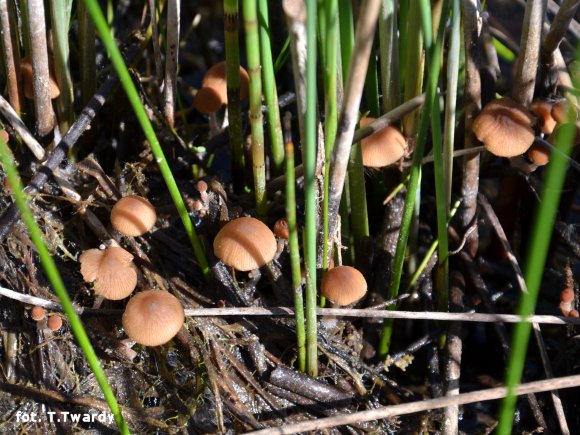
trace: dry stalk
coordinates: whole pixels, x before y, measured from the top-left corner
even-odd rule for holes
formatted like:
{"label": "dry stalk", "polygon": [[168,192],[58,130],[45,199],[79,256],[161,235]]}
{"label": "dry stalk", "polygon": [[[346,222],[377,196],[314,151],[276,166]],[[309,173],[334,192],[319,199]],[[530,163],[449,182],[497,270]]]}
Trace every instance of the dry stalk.
{"label": "dry stalk", "polygon": [[[174,104],[176,88],[179,46],[180,26],[180,1],[176,0],[169,0],[167,12],[167,48],[165,68],[164,95],[164,114],[169,127],[174,128]],[[152,20],[156,9],[152,9]],[[157,41],[153,42],[155,46]]]}
{"label": "dry stalk", "polygon": [[[507,387],[499,387],[460,394],[455,396],[432,399],[390,406],[386,406],[371,410],[363,411],[351,414],[325,418],[319,418],[315,420],[266,429],[248,433],[254,435],[291,434],[310,431],[320,431],[321,429],[380,419],[391,418],[397,416],[437,409],[454,405],[462,405],[472,403],[479,403],[483,401],[501,399],[507,395]],[[573,375],[564,377],[555,378],[522,384],[515,388],[514,394],[521,395],[549,391],[556,389],[580,387],[580,375]]]}
{"label": "dry stalk", "polygon": [[54,126],[55,118],[51,102],[49,72],[49,65],[45,21],[45,12],[43,0],[30,0],[26,2],[29,24],[29,28],[31,52],[30,55],[32,65],[33,77],[33,84],[36,130],[39,137],[43,138],[51,132]]}
{"label": "dry stalk", "polygon": [[339,119],[336,139],[331,159],[331,166],[329,190],[329,201],[328,222],[329,234],[334,234],[337,223],[337,217],[340,200],[342,194],[347,167],[356,124],[358,120],[358,112],[368,66],[369,58],[378,17],[380,6],[380,0],[369,0],[362,5],[356,28],[355,41],[341,112]]}
{"label": "dry stalk", "polygon": [[0,0],[0,24],[4,62],[6,71],[6,75],[7,89],[10,102],[16,113],[21,112],[21,104],[22,92],[19,92],[20,74],[20,58],[17,44],[16,33],[12,24],[15,21],[11,20],[10,15],[12,9],[6,0]]}
{"label": "dry stalk", "polygon": [[546,7],[546,0],[529,0],[526,4],[523,29],[520,44],[520,52],[517,63],[517,71],[514,83],[513,92],[513,98],[522,105],[527,106],[532,102],[539,62],[540,45],[543,23]]}

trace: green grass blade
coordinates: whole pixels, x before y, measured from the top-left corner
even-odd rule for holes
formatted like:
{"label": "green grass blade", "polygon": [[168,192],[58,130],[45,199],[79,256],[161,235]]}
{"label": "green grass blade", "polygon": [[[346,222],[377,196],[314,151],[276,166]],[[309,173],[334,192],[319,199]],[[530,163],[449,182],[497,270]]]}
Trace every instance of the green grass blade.
{"label": "green grass blade", "polygon": [[317,85],[316,81],[317,47],[316,35],[317,19],[317,1],[308,1],[307,6],[307,51],[306,74],[306,101],[305,142],[304,146],[305,156],[304,168],[305,188],[305,213],[306,217],[305,226],[305,262],[307,281],[305,298],[307,347],[307,371],[309,375],[315,377],[318,373],[317,343],[316,292],[316,244],[317,240],[316,217],[316,196],[315,173],[317,142]]}
{"label": "green grass blade", "polygon": [[171,197],[176,207],[189,240],[191,244],[197,261],[208,283],[211,278],[209,266],[205,254],[204,248],[197,234],[189,216],[182,197],[155,133],[137,92],[121,54],[113,38],[97,0],[84,0],[85,4],[117,73],[145,136],[149,143],[156,161],[159,167],[161,174],[164,179]]}
{"label": "green grass blade", "polygon": [[31,239],[38,253],[42,266],[51,285],[59,299],[75,337],[82,350],[112,413],[119,429],[122,434],[128,434],[129,431],[114,395],[83,326],[80,319],[74,309],[57,267],[43,239],[41,231],[27,202],[23,187],[11,157],[11,153],[6,143],[0,137],[0,160],[10,183],[16,204],[21,213],[21,217],[28,230]]}

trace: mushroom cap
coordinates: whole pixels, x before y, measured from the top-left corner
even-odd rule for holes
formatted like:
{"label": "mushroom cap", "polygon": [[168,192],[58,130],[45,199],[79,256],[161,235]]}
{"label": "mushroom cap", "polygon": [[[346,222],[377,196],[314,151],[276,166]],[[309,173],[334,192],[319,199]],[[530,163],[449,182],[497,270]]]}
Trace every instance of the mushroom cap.
{"label": "mushroom cap", "polygon": [[550,158],[550,151],[540,144],[534,143],[527,152],[528,157],[532,162],[538,166],[544,166],[549,162]]}
{"label": "mushroom cap", "polygon": [[219,231],[215,238],[213,243],[214,253],[223,263],[240,271],[247,271],[257,269],[263,266],[274,258],[277,250],[277,243],[273,233],[264,223],[257,219],[250,217],[240,217],[229,222]]}
{"label": "mushroom cap", "polygon": [[337,266],[327,271],[322,279],[321,288],[322,295],[336,304],[342,306],[349,305],[361,299],[367,293],[367,284],[365,279],[361,272],[354,268],[349,266]]}
{"label": "mushroom cap", "polygon": [[[20,64],[20,68],[24,90],[24,94],[27,99],[34,99],[33,82],[33,72],[31,60],[26,57],[21,59]],[[55,99],[59,97],[60,93],[60,89],[56,81],[54,69],[51,64],[49,67],[49,75],[50,97],[51,99]]]}
{"label": "mushroom cap", "polygon": [[[227,81],[226,77],[227,71],[227,65],[225,60],[214,65],[208,69],[202,81],[202,85],[195,97],[194,102],[194,106],[199,112],[206,113],[214,113],[218,111],[222,105],[227,104]],[[249,76],[246,70],[240,66],[240,100],[246,99],[249,91]]]}
{"label": "mushroom cap", "polygon": [[526,152],[533,143],[535,136],[532,126],[534,125],[534,119],[527,109],[509,98],[502,98],[489,102],[473,122],[472,129],[478,140],[482,142],[488,151],[497,156],[504,157],[512,157],[520,155]]}
{"label": "mushroom cap", "polygon": [[168,342],[175,336],[182,326],[185,318],[184,313],[184,309],[180,301],[174,296],[166,291],[156,290],[147,290],[137,294],[129,300],[122,318],[122,323],[126,333],[133,340],[145,346],[157,346]]}
{"label": "mushroom cap", "polygon": [[125,235],[134,237],[143,235],[152,229],[157,219],[155,209],[151,203],[146,199],[140,196],[134,195],[130,195],[120,199],[113,207],[111,211],[111,224],[116,230]]}
{"label": "mushroom cap", "polygon": [[52,315],[48,318],[47,323],[47,327],[53,331],[55,332],[61,329],[62,325],[63,325],[63,321],[61,317],[57,315]]}
{"label": "mushroom cap", "polygon": [[[361,140],[361,146],[363,166],[369,167],[378,168],[390,165],[398,161],[404,156],[406,148],[406,142],[405,138],[397,127],[389,125],[383,129]],[[362,127],[374,121],[376,118],[364,117],[359,121]]]}
{"label": "mushroom cap", "polygon": [[282,239],[288,240],[289,238],[289,229],[287,220],[285,218],[281,218],[276,221],[274,225],[274,234],[281,238]]}
{"label": "mushroom cap", "polygon": [[31,310],[31,318],[36,321],[39,321],[44,319],[46,314],[44,308],[40,306],[34,306]]}
{"label": "mushroom cap", "polygon": [[134,256],[120,247],[109,247],[105,250],[93,249],[88,250],[82,253],[79,259],[81,266],[81,273],[85,282],[94,282],[94,290],[96,294],[110,300],[117,300],[124,299],[132,293],[137,284],[137,273],[132,261]]}
{"label": "mushroom cap", "polygon": [[559,100],[554,103],[551,110],[551,115],[556,122],[561,124],[563,123],[572,122],[576,119],[577,115],[577,111],[576,107],[566,100]]}
{"label": "mushroom cap", "polygon": [[567,287],[560,293],[560,297],[561,301],[566,302],[571,302],[573,301],[575,296],[573,288]]}
{"label": "mushroom cap", "polygon": [[530,110],[537,116],[538,120],[538,124],[543,134],[550,134],[554,129],[556,125],[556,121],[552,115],[552,110],[554,103],[549,101],[541,100],[537,100],[531,103]]}

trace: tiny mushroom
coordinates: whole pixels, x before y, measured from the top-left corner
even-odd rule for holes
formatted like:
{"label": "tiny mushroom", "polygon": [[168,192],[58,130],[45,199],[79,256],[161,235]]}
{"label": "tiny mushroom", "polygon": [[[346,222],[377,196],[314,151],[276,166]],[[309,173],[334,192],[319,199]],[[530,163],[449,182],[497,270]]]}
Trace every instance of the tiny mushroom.
{"label": "tiny mushroom", "polygon": [[[227,104],[227,83],[226,79],[227,67],[226,62],[222,61],[214,65],[208,69],[202,81],[202,85],[195,97],[194,102],[194,106],[199,112],[206,113],[216,113],[222,106]],[[249,86],[249,77],[247,72],[244,68],[240,66],[240,100],[247,98]]]}
{"label": "tiny mushroom", "polygon": [[35,321],[40,321],[44,319],[46,314],[44,308],[40,306],[34,306],[31,311],[31,318]]}
{"label": "tiny mushroom", "polygon": [[151,230],[155,224],[157,217],[155,209],[151,203],[146,199],[137,195],[130,195],[120,199],[112,208],[110,217],[112,226],[118,231],[124,235],[133,237],[140,236]]}
{"label": "tiny mushroom", "polygon": [[535,164],[538,166],[544,166],[549,162],[550,158],[550,151],[540,144],[534,143],[530,148],[527,153],[528,158]]}
{"label": "tiny mushroom", "polygon": [[[24,94],[26,98],[30,99],[34,99],[33,84],[33,70],[31,60],[26,57],[21,59],[20,64],[20,68],[24,90]],[[54,69],[51,64],[49,71],[49,75],[50,97],[52,100],[58,98],[60,94],[60,90],[56,81]]]}
{"label": "tiny mushroom", "polygon": [[60,330],[63,324],[63,322],[62,318],[58,315],[52,315],[48,318],[47,323],[47,327],[53,331],[56,332]]}
{"label": "tiny mushroom", "polygon": [[554,103],[550,101],[542,100],[537,100],[532,103],[530,107],[531,111],[535,114],[538,120],[538,124],[543,134],[550,134],[554,129],[556,125],[556,121],[552,115],[552,110]]}
{"label": "tiny mushroom", "polygon": [[289,229],[287,220],[284,218],[280,218],[275,222],[273,231],[275,235],[282,239],[287,240],[289,239]]}
{"label": "tiny mushroom", "polygon": [[277,251],[277,243],[274,235],[270,229],[263,223],[259,220],[251,217],[240,217],[229,222],[219,231],[215,238],[213,243],[214,253],[223,263],[240,271],[248,271],[260,268],[269,262],[273,260]]}
{"label": "tiny mushroom", "polygon": [[[406,142],[405,138],[397,127],[390,125],[382,129],[361,140],[361,146],[363,165],[366,167],[378,168],[390,165],[398,161],[404,156],[406,149]],[[360,120],[361,128],[376,120],[375,118],[365,117]]]}
{"label": "tiny mushroom", "polygon": [[96,249],[91,249],[82,253],[79,259],[81,266],[81,273],[85,282],[94,282],[94,290],[96,294],[110,300],[117,300],[124,299],[132,293],[137,284],[137,273],[132,261],[134,256],[122,248],[117,246],[112,246],[104,250]]}
{"label": "tiny mushroom", "polygon": [[504,157],[514,157],[525,153],[533,143],[535,136],[532,126],[534,125],[534,118],[528,110],[513,100],[508,98],[502,98],[489,102],[473,122],[472,129],[478,140],[482,142],[488,151],[497,156]]}
{"label": "tiny mushroom", "polygon": [[166,291],[156,290],[147,290],[137,294],[129,300],[122,318],[122,323],[126,333],[133,340],[145,346],[157,346],[168,342],[178,333],[184,322],[184,309],[180,301],[174,296]]}
{"label": "tiny mushroom", "polygon": [[349,266],[337,266],[327,271],[322,279],[321,288],[322,295],[335,304],[341,306],[351,305],[361,299],[367,293],[367,284],[365,279],[361,272],[354,268]]}

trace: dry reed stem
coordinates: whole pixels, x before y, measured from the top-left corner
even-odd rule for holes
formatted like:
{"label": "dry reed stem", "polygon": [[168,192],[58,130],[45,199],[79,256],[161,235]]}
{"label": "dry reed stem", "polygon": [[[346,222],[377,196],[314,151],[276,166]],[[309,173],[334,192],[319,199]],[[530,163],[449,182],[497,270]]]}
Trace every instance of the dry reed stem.
{"label": "dry reed stem", "polygon": [[4,61],[6,72],[7,89],[10,102],[16,113],[21,112],[21,99],[23,96],[23,92],[19,92],[20,73],[20,69],[19,65],[20,61],[17,44],[17,40],[15,36],[14,27],[10,18],[10,7],[6,0],[0,0],[0,24]]}
{"label": "dry reed stem", "polygon": [[328,234],[334,234],[336,227],[338,210],[343,190],[347,167],[356,124],[358,120],[358,112],[364,86],[368,65],[371,50],[380,7],[380,0],[369,0],[362,5],[356,28],[355,41],[344,97],[342,109],[339,118],[337,134],[330,163],[331,167],[329,188],[328,215]]}

